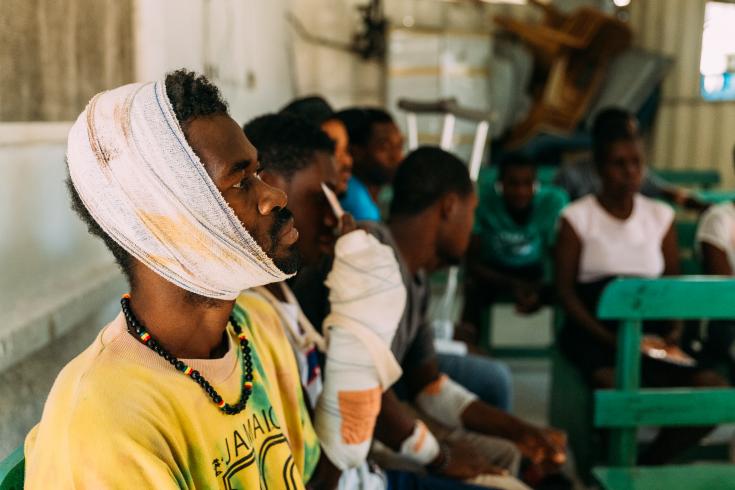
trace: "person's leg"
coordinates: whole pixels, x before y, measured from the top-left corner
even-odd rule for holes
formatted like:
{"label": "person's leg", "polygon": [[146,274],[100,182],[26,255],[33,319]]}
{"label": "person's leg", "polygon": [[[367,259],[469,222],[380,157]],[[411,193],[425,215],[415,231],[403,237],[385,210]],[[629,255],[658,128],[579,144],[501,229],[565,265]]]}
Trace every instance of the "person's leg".
{"label": "person's leg", "polygon": [[518,475],[522,458],[522,454],[516,444],[508,440],[471,431],[462,429],[455,429],[443,437],[442,442],[455,443],[462,443],[471,446],[477,454],[482,454],[484,458],[494,466],[507,470],[509,475],[516,476]]}
{"label": "person's leg", "polygon": [[456,480],[430,475],[422,475],[410,472],[390,470],[386,472],[388,483],[388,490],[487,490],[487,487],[483,487],[472,485]]}
{"label": "person's leg", "polygon": [[[715,427],[709,426],[692,426],[688,427],[662,428],[656,438],[648,449],[639,458],[639,463],[643,465],[661,465],[669,462],[674,458],[695,445]],[[652,380],[652,385],[662,387],[687,386],[703,388],[715,388],[728,386],[727,381],[714,371],[706,370],[699,370],[688,373],[679,373],[673,369],[663,369],[669,373],[655,373],[662,375],[663,379],[656,377]]]}
{"label": "person's leg", "polygon": [[440,371],[446,374],[455,381],[477,395],[481,400],[491,405],[506,411],[511,410],[512,398],[512,378],[510,370],[506,364],[500,361],[493,360],[486,357],[469,354],[462,356],[451,354],[438,354],[439,366]]}
{"label": "person's leg", "polygon": [[464,298],[462,314],[462,322],[471,325],[474,329],[478,342],[481,337],[482,326],[482,314],[484,309],[492,306],[494,293],[489,285],[481,283],[477,278],[471,277],[468,272],[463,285],[463,294]]}
{"label": "person's leg", "polygon": [[728,366],[730,382],[735,384],[735,322],[729,320],[710,321],[707,330],[707,335],[702,341],[702,347],[700,352],[694,353],[701,366],[708,368],[716,368],[721,365]]}

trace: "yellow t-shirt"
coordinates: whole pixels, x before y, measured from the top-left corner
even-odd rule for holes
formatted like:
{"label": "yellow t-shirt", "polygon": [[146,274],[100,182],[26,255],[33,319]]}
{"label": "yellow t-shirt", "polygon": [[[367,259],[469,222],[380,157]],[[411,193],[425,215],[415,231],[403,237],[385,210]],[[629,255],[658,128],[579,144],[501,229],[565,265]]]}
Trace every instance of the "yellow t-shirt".
{"label": "yellow t-shirt", "polygon": [[[26,488],[97,488],[301,489],[311,476],[319,458],[319,445],[305,406],[295,359],[276,312],[260,296],[247,292],[238,298],[234,313],[250,340],[253,364],[254,387],[245,409],[235,416],[222,413],[198,385],[128,333],[122,314],[100,332],[94,343],[64,368],[56,380],[46,403],[41,421],[26,438]],[[200,371],[227,403],[235,404],[239,398],[241,387],[240,347],[234,332],[229,328],[229,350],[223,358],[210,360],[185,360],[191,367]],[[244,322],[242,309],[248,313],[252,329]]]}

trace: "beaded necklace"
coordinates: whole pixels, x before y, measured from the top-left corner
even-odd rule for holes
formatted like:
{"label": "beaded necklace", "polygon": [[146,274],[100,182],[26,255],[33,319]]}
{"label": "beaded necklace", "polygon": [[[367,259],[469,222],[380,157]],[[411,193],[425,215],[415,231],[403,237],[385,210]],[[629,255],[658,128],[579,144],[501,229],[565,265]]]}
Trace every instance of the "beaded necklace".
{"label": "beaded necklace", "polygon": [[[122,311],[126,319],[128,332],[149,348],[161,356],[176,369],[189,377],[203,389],[222,412],[229,415],[239,414],[245,408],[253,388],[253,370],[250,345],[239,323],[231,313],[229,320],[239,339],[242,353],[241,359],[242,369],[242,389],[238,403],[234,405],[227,404],[206,379],[197,371],[165,350],[150,334],[134,315],[130,307],[130,294],[124,294],[121,300]],[[244,310],[240,310],[243,314],[246,324],[250,328],[250,318]]]}

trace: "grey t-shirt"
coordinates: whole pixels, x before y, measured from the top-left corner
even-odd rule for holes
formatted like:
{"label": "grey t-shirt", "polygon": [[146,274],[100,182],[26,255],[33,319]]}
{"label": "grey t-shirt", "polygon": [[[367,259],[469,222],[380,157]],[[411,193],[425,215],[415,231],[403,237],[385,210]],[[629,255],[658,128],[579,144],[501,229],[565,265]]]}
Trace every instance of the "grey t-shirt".
{"label": "grey t-shirt", "polygon": [[379,241],[393,248],[400,267],[403,280],[407,293],[406,307],[397,329],[392,345],[392,350],[397,360],[405,370],[419,366],[428,359],[435,356],[433,329],[428,318],[429,292],[426,274],[421,271],[414,275],[410,274],[405,262],[389,229],[385,224],[374,222],[362,223]]}
{"label": "grey t-shirt", "polygon": [[[389,246],[395,251],[407,293],[406,307],[396,332],[392,345],[392,350],[397,360],[405,370],[418,366],[428,359],[435,356],[433,331],[428,317],[429,291],[426,274],[422,272],[411,275],[388,227],[378,222],[361,222],[360,225],[364,227],[380,241]],[[289,283],[305,314],[318,329],[329,312],[328,291],[324,283],[332,264],[331,259],[326,259],[317,265],[304,268]]]}

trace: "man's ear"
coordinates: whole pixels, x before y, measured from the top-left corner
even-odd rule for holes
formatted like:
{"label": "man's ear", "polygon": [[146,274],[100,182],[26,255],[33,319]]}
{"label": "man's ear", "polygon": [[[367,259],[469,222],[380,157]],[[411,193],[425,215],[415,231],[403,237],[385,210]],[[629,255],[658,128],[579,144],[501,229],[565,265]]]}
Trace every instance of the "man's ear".
{"label": "man's ear", "polygon": [[260,172],[259,176],[262,181],[271,186],[279,189],[285,192],[289,191],[288,190],[288,180],[282,175],[278,173],[272,172],[268,170],[264,170]]}
{"label": "man's ear", "polygon": [[442,220],[451,220],[455,216],[457,208],[459,204],[459,199],[457,194],[453,193],[448,193],[441,197],[439,204],[440,216]]}

